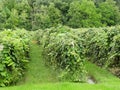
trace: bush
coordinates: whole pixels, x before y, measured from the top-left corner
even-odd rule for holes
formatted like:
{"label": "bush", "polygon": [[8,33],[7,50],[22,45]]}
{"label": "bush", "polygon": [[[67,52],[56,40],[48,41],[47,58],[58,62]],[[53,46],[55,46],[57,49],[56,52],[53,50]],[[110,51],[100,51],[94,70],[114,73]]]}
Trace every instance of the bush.
{"label": "bush", "polygon": [[26,67],[27,62],[28,64],[28,60],[29,54],[28,56],[29,50],[29,37],[28,32],[24,30],[19,30],[19,29],[15,31],[10,30],[6,30],[2,32],[0,32],[0,46],[2,46],[3,47],[0,52],[0,86],[7,86],[11,85],[16,84],[16,82],[22,78],[24,74],[24,71]]}
{"label": "bush", "polygon": [[95,28],[97,29],[89,29],[84,33],[85,37],[86,52],[86,55],[89,59],[90,60],[95,63],[96,63],[101,66],[102,65],[104,65],[106,60],[107,60],[107,57],[108,53],[107,55],[108,50],[108,46],[107,39],[108,38],[107,34],[104,30],[99,28],[100,29]]}
{"label": "bush", "polygon": [[66,27],[58,27],[56,28],[52,28],[44,32],[43,36],[44,37],[40,38],[41,44],[42,44],[44,48],[43,50],[43,54],[47,61],[46,61],[48,65],[52,65],[54,69],[60,70],[61,71],[60,76],[62,79],[66,79],[72,81],[83,81],[85,76],[84,77],[85,72],[84,65],[83,48],[84,48],[82,45],[82,40],[77,37],[77,36],[72,34],[70,29]]}
{"label": "bush", "polygon": [[108,51],[108,60],[106,64],[110,66],[116,66],[114,67],[119,66],[120,66],[120,51],[119,53],[120,48],[119,45],[120,41],[119,37],[120,39],[120,26],[112,28],[110,28],[112,29],[107,31],[108,39],[108,46],[109,44]]}
{"label": "bush", "polygon": [[83,42],[85,49],[84,47],[85,57],[87,58],[94,63],[95,63],[100,66],[104,67],[108,68],[106,67],[116,66],[120,66],[120,54],[119,49],[120,51],[119,44],[120,40],[119,38],[120,34],[119,36],[120,30],[120,26],[116,26],[114,27],[95,28],[89,28],[85,29],[81,28],[82,29],[78,29],[74,32],[77,32],[76,36],[77,34],[79,37],[84,39],[84,42]]}

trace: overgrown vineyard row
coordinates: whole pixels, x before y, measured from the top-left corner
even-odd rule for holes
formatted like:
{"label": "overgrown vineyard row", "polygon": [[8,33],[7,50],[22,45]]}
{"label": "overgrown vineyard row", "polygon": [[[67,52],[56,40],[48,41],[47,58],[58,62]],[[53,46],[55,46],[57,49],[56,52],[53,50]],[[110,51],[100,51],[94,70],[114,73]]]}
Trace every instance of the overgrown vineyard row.
{"label": "overgrown vineyard row", "polygon": [[29,44],[30,38],[28,32],[26,30],[22,30],[18,29],[14,31],[12,30],[5,30],[1,32],[0,33],[0,50],[1,48],[0,53],[0,86],[7,86],[15,84],[23,77],[26,67],[26,63],[27,64],[29,60],[28,58],[30,57],[28,56],[29,50]]}
{"label": "overgrown vineyard row", "polygon": [[37,31],[36,35],[35,35],[38,41],[38,43],[42,45],[43,47],[43,54],[46,59],[46,62],[48,62],[48,65],[51,65],[56,69],[61,71],[60,77],[71,81],[85,81],[86,73],[86,69],[85,71],[84,64],[85,60],[89,60],[99,65],[99,66],[107,68],[108,67],[120,67],[120,44],[120,26],[103,28],[90,28],[72,29],[67,27],[61,26],[60,27],[48,29],[49,30],[43,31],[41,30]]}

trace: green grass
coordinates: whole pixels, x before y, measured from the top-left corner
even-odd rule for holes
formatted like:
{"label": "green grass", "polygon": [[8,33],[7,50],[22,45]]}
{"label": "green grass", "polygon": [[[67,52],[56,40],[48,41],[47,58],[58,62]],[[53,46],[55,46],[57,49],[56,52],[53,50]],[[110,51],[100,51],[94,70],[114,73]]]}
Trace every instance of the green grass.
{"label": "green grass", "polygon": [[94,64],[92,64],[92,63],[87,61],[85,64],[87,72],[88,72],[88,74],[94,77],[98,83],[108,83],[119,82],[120,84],[120,79],[119,79],[111,73],[105,69],[99,67]]}
{"label": "green grass", "polygon": [[31,84],[19,86],[10,87],[0,88],[0,90],[120,90],[120,83],[116,83],[112,84],[114,83],[110,84],[109,83],[105,84],[97,84],[93,85],[87,84],[71,83],[48,83],[44,84]]}
{"label": "green grass", "polygon": [[57,78],[57,72],[55,72],[51,69],[50,68],[50,67],[45,66],[45,61],[41,54],[42,50],[42,48],[36,44],[32,43],[31,45],[30,52],[30,62],[28,67],[28,71],[27,74],[26,72],[25,83],[29,84],[27,83],[40,83],[53,82],[57,82],[58,81]]}
{"label": "green grass", "polygon": [[31,50],[30,56],[31,60],[28,67],[28,72],[26,73],[25,80],[23,80],[22,85],[8,87],[0,88],[0,90],[120,90],[120,80],[116,77],[106,70],[99,67],[89,62],[86,62],[85,66],[87,71],[88,71],[88,75],[93,76],[97,82],[96,84],[80,83],[61,82],[60,83],[57,77],[57,72],[54,72],[52,69],[45,66],[45,61],[41,54],[42,50],[42,48],[37,45],[33,43],[32,45],[31,43]]}

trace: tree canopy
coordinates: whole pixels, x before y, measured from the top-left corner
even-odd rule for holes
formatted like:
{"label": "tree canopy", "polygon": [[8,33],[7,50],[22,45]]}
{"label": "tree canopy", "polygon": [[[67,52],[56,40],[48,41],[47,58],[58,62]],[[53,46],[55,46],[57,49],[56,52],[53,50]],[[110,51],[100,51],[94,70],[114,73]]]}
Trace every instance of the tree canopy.
{"label": "tree canopy", "polygon": [[0,7],[0,29],[3,30],[4,28],[13,29],[17,27],[20,28],[24,28],[28,30],[32,30],[43,29],[56,26],[60,24],[69,26],[73,28],[88,27],[94,27],[111,26],[120,24],[120,7],[119,9],[120,4],[119,0],[1,0]]}

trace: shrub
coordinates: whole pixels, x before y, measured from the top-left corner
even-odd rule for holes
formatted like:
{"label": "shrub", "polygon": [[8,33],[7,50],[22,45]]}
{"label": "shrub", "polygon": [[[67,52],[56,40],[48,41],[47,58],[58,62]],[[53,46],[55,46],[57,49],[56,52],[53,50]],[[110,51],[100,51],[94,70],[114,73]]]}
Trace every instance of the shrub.
{"label": "shrub", "polygon": [[47,61],[46,61],[48,65],[52,65],[54,69],[60,70],[61,72],[60,76],[62,79],[66,79],[72,81],[83,81],[84,79],[85,70],[84,67],[84,60],[85,60],[83,56],[83,49],[84,47],[82,45],[82,40],[80,41],[79,37],[76,37],[78,36],[72,34],[70,29],[66,27],[59,27],[57,28],[52,28],[48,30],[45,32],[44,33],[42,38],[40,39],[42,44],[43,44],[44,49],[43,50],[43,54]]}
{"label": "shrub", "polygon": [[28,61],[29,45],[29,37],[28,32],[24,30],[19,30],[19,29],[15,31],[10,30],[6,30],[2,32],[0,32],[0,42],[1,46],[5,47],[0,52],[0,86],[7,86],[11,85],[16,84],[16,82],[22,78],[24,74],[24,71],[26,67],[26,65]]}
{"label": "shrub", "polygon": [[94,63],[95,63],[100,66],[104,67],[115,66],[119,66],[120,64],[119,57],[120,59],[119,48],[120,50],[119,45],[120,40],[119,42],[119,40],[120,26],[116,26],[114,27],[95,28],[89,28],[83,29],[83,28],[75,30],[75,32],[77,32],[76,36],[77,34],[79,37],[84,39],[84,40],[83,44],[85,48],[84,47],[85,57],[87,58]]}

